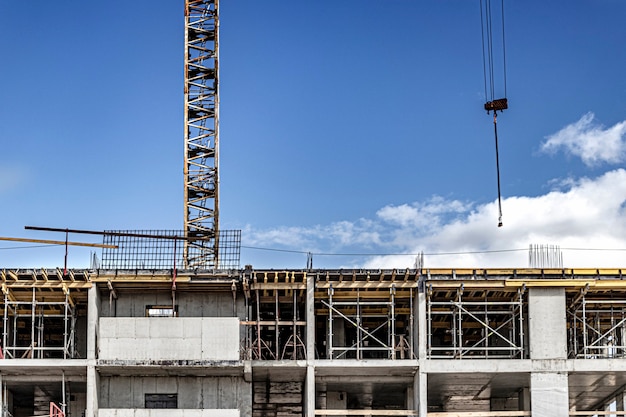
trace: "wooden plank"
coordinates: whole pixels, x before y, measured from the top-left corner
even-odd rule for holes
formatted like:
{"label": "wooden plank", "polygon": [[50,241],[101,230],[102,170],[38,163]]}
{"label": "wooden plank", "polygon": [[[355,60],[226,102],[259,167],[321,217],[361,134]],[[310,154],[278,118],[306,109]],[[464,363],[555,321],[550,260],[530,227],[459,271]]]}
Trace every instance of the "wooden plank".
{"label": "wooden plank", "polygon": [[11,241],[29,243],[38,243],[56,245],[60,245],[92,247],[118,249],[118,246],[114,245],[110,245],[91,243],[76,242],[51,240],[32,239],[22,238],[4,237],[0,237],[0,240],[5,241]]}
{"label": "wooden plank", "polygon": [[[571,279],[544,279],[539,278],[535,279],[510,279],[505,281],[505,287],[520,287],[524,286],[529,287],[568,287],[581,288],[590,285],[592,288],[596,284],[595,280]],[[626,283],[622,283],[622,286],[626,286]]]}
{"label": "wooden plank", "polygon": [[21,282],[8,282],[5,284],[8,288],[16,290],[19,289],[29,289],[33,288],[50,289],[63,289],[65,285],[67,288],[78,289],[88,289],[92,287],[92,282],[81,282],[77,281],[73,283],[72,282],[62,283],[54,281],[47,281],[49,282],[39,281],[35,282],[29,281],[23,281]]}
{"label": "wooden plank", "polygon": [[455,280],[452,279],[443,281],[435,280],[431,280],[427,282],[426,286],[432,286],[433,289],[456,289],[461,287],[462,284],[465,289],[477,288],[480,289],[486,289],[484,288],[492,289],[501,288],[505,287],[507,280],[479,280],[475,281]]}
{"label": "wooden plank", "polygon": [[393,282],[385,281],[381,282],[369,281],[364,282],[362,281],[344,281],[342,282],[320,282],[316,283],[316,288],[321,289],[326,289],[332,286],[332,288],[337,289],[388,289],[394,287],[398,289],[407,288],[417,288],[418,283],[409,281],[405,282]]}
{"label": "wooden plank", "polygon": [[426,417],[516,417],[531,416],[531,411],[475,411],[471,412],[429,412]]}
{"label": "wooden plank", "polygon": [[[415,410],[358,410],[352,409],[348,410],[326,409],[315,409],[315,415],[325,415],[329,416],[336,415],[347,415],[370,416],[374,415],[381,416],[415,416],[419,413]],[[427,416],[431,416],[430,412]]]}
{"label": "wooden plank", "polygon": [[257,323],[262,326],[273,326],[277,325],[282,326],[294,326],[292,325],[301,326],[306,326],[306,321],[295,321],[297,322],[289,321],[258,321],[260,322],[254,321],[241,321],[240,324],[243,325],[257,325]]}
{"label": "wooden plank", "polygon": [[603,411],[570,411],[569,414],[571,416],[584,416],[605,415],[626,416],[626,411],[607,411],[601,410]]}
{"label": "wooden plank", "polygon": [[302,290],[306,289],[306,283],[275,283],[269,282],[271,283],[261,283],[251,284],[251,290],[282,290]]}

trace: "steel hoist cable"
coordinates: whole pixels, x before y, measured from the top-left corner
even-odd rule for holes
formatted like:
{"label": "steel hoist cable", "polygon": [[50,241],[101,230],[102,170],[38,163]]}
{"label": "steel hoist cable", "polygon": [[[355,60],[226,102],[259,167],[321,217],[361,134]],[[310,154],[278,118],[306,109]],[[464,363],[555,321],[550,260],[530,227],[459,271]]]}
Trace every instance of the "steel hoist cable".
{"label": "steel hoist cable", "polygon": [[502,213],[501,194],[500,177],[499,156],[498,145],[497,122],[497,112],[494,111],[493,117],[494,129],[496,158],[497,180],[498,205],[499,214],[498,221],[498,227],[503,227],[502,218]]}
{"label": "steel hoist cable", "polygon": [[497,127],[497,111],[503,111],[508,108],[508,101],[506,97],[506,54],[504,30],[504,0],[500,0],[501,6],[502,55],[503,66],[502,75],[504,87],[504,98],[495,99],[495,85],[494,44],[494,22],[492,16],[491,0],[480,0],[482,46],[483,64],[483,75],[485,87],[485,97],[488,101],[483,105],[488,114],[493,111],[493,116],[495,143],[497,178],[498,206],[499,213],[498,228],[503,226],[502,215],[499,149]]}

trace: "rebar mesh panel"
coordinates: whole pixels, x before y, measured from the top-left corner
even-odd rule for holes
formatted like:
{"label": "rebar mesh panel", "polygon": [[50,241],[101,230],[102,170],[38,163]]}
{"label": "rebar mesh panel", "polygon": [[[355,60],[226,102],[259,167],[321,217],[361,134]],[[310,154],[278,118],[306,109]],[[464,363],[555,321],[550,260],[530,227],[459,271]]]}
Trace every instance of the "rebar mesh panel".
{"label": "rebar mesh panel", "polygon": [[[105,232],[103,239],[104,244],[117,246],[117,249],[103,248],[100,269],[183,269],[187,266],[184,258],[185,232],[180,230],[110,230]],[[218,264],[212,257],[204,262],[196,262],[193,268],[222,269],[238,269],[240,260],[241,230],[224,230],[219,232]]]}

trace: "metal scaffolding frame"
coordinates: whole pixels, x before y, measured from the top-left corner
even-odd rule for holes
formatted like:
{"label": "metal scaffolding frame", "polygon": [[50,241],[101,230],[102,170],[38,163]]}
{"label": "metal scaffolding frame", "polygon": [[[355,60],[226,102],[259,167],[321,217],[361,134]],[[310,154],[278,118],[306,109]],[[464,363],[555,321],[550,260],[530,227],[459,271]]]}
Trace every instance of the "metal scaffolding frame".
{"label": "metal scaffolding frame", "polygon": [[466,296],[463,284],[453,292],[453,296],[435,295],[431,285],[427,292],[427,354],[429,358],[461,359],[466,357],[477,358],[501,358],[520,359],[525,357],[525,341],[524,322],[525,312],[524,291],[521,287],[514,293],[505,293],[490,297],[489,291],[474,291]]}
{"label": "metal scaffolding frame", "polygon": [[569,338],[568,348],[570,357],[591,359],[596,358],[626,358],[626,298],[624,294],[603,293],[589,294],[587,288],[583,288],[575,299],[571,302],[567,312],[569,325],[568,326]]}
{"label": "metal scaffolding frame", "polygon": [[261,277],[254,276],[252,285],[245,282],[244,286],[251,286],[252,291],[246,291],[246,303],[247,319],[241,323],[245,328],[245,334],[242,344],[242,359],[249,360],[298,360],[307,358],[305,339],[306,320],[303,320],[304,312],[300,310],[305,306],[304,295],[304,274],[274,272],[270,274],[264,272]]}
{"label": "metal scaffolding frame", "polygon": [[[69,289],[64,291],[64,301],[43,301],[38,299],[40,295],[33,286],[32,291],[32,299],[28,301],[19,301],[11,298],[9,290],[4,292],[4,305],[2,339],[2,353],[4,358],[11,359],[22,359],[26,358],[33,359],[39,359],[52,356],[67,359],[74,358],[76,353],[75,342],[76,311],[69,294]],[[57,336],[45,328],[55,322],[62,321],[63,333],[63,338],[61,346],[46,344],[46,339]],[[21,328],[26,329],[30,328],[30,332],[19,332]]]}
{"label": "metal scaffolding frame", "polygon": [[219,21],[218,0],[185,0],[185,57],[184,72],[185,76],[184,93],[185,108],[184,121],[185,158],[184,163],[184,189],[185,211],[184,228],[188,238],[193,238],[185,242],[184,255],[186,269],[199,267],[211,269],[217,268],[219,264],[219,231],[218,214],[219,210],[218,143],[219,134],[218,43]]}
{"label": "metal scaffolding frame", "polygon": [[[416,357],[412,347],[414,334],[413,327],[414,321],[413,302],[414,292],[413,288],[409,288],[399,295],[395,285],[391,284],[389,288],[370,291],[357,287],[348,291],[336,290],[331,283],[327,289],[327,298],[318,301],[328,310],[326,346],[326,357],[330,359],[412,359]],[[344,330],[349,329],[355,333],[350,335],[344,334],[341,341],[337,338],[338,326],[343,326]],[[400,315],[408,316],[408,322],[403,324],[402,328],[403,332],[396,326]],[[398,306],[399,300],[408,305]],[[334,296],[336,291],[341,298]]]}

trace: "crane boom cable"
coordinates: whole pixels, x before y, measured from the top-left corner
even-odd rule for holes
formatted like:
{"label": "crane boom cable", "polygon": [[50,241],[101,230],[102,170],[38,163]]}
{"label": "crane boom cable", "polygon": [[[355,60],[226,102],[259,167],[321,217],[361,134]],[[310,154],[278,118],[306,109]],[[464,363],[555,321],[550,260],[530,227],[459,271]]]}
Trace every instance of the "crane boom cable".
{"label": "crane boom cable", "polygon": [[506,57],[506,53],[505,32],[505,28],[504,5],[504,0],[501,0],[501,14],[502,34],[503,56],[503,73],[504,93],[504,97],[507,97],[507,78]]}
{"label": "crane boom cable", "polygon": [[508,104],[506,96],[507,90],[505,33],[504,32],[505,25],[504,18],[504,0],[501,0],[501,20],[500,25],[502,32],[502,46],[503,76],[504,98],[495,99],[496,95],[495,65],[494,52],[495,47],[494,38],[494,23],[492,9],[491,0],[480,0],[482,52],[483,60],[483,77],[485,85],[485,98],[487,101],[484,107],[488,114],[493,110],[493,117],[495,145],[497,180],[498,208],[498,227],[502,227],[502,203],[499,155],[499,148],[497,126],[497,110],[502,111],[508,108]]}
{"label": "crane boom cable", "polygon": [[499,159],[498,141],[497,126],[497,112],[494,111],[494,129],[496,157],[497,182],[498,204],[499,215],[498,222],[498,227],[502,227],[502,215],[501,192],[500,174]]}
{"label": "crane boom cable", "polygon": [[492,101],[495,98],[494,93],[495,86],[494,77],[494,72],[493,49],[493,34],[492,27],[493,25],[491,11],[491,4],[490,0],[486,0],[487,7],[486,12],[486,16],[487,26],[486,28],[488,36],[488,55],[489,69],[490,91],[490,97]]}
{"label": "crane boom cable", "polygon": [[483,0],[480,0],[480,6],[481,28],[482,51],[483,67],[483,73],[485,98],[487,99],[488,95],[487,88],[487,70],[486,66],[485,45],[485,33],[483,28],[485,26],[483,14]]}

